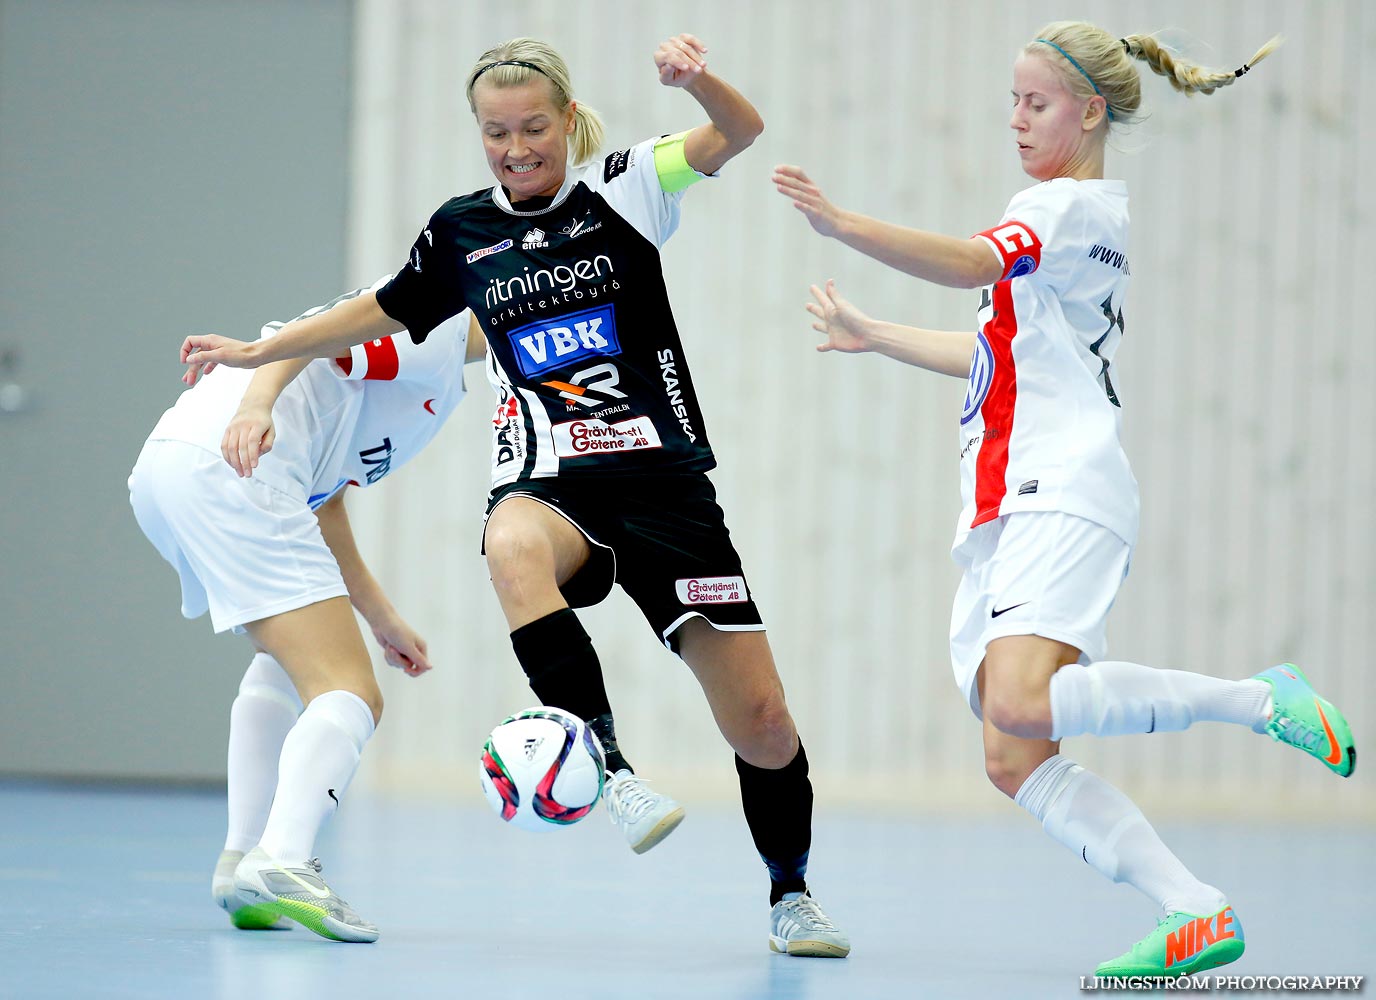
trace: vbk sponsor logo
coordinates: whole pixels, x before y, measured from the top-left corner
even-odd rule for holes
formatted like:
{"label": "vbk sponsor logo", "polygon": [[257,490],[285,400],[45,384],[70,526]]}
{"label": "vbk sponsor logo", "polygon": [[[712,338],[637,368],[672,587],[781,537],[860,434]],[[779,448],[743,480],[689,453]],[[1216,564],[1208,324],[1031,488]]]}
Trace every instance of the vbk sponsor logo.
{"label": "vbk sponsor logo", "polygon": [[561,457],[573,457],[662,447],[657,430],[649,417],[638,417],[633,419],[610,424],[597,420],[577,420],[553,425],[552,429],[556,454]]}
{"label": "vbk sponsor logo", "polygon": [[492,421],[494,428],[494,465],[499,466],[524,457],[520,433],[522,419],[518,397],[514,394],[510,394],[498,405]]}
{"label": "vbk sponsor logo", "polygon": [[523,238],[522,244],[522,248],[527,250],[531,249],[548,247],[549,243],[543,230],[537,227],[527,232]]}
{"label": "vbk sponsor logo", "polygon": [[694,578],[680,579],[675,582],[676,593],[681,603],[686,605],[732,603],[742,603],[750,600],[744,579],[740,575],[727,577]]}
{"label": "vbk sponsor logo", "polygon": [[514,244],[513,239],[506,239],[496,244],[475,250],[467,254],[466,259],[466,263],[471,264],[480,259],[489,255],[501,252],[511,248]]}
{"label": "vbk sponsor logo", "polygon": [[982,332],[978,334],[972,359],[966,395],[960,420],[961,424],[968,423],[978,411],[988,393],[994,373],[994,359],[990,345]]}
{"label": "vbk sponsor logo", "polygon": [[417,247],[413,247],[410,265],[416,272],[422,272],[422,267],[420,249]]}
{"label": "vbk sponsor logo", "polygon": [[534,323],[509,331],[507,335],[522,374],[529,377],[551,369],[565,367],[589,357],[621,354],[616,332],[613,307],[605,306]]}

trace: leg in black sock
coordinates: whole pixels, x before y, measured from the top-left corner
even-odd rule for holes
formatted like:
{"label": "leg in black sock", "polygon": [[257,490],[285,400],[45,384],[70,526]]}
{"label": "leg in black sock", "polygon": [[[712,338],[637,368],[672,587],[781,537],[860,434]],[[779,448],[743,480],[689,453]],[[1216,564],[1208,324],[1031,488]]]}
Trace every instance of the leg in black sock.
{"label": "leg in black sock", "polygon": [[801,741],[796,757],[783,768],[775,770],[759,768],[749,764],[737,754],[735,761],[740,781],[743,809],[756,847],[769,872],[771,880],[771,905],[780,901],[785,893],[806,891],[805,876],[810,848],[813,793],[808,774],[808,762]]}
{"label": "leg in black sock", "polygon": [[632,770],[617,744],[613,719],[598,657],[587,634],[571,608],[563,608],[511,632],[513,648],[535,694],[542,704],[561,708],[583,719],[602,744],[608,771]]}

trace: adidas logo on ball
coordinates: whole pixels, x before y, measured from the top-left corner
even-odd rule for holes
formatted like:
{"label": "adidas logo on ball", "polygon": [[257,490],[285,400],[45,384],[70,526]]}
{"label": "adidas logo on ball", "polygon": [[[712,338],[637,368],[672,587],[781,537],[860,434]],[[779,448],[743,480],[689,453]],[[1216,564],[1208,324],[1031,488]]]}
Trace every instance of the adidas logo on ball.
{"label": "adidas logo on ball", "polygon": [[493,730],[480,755],[479,779],[486,799],[498,815],[511,825],[530,830],[544,830],[577,822],[590,812],[601,796],[605,779],[605,757],[599,741],[580,718],[556,708],[538,705],[509,717]]}

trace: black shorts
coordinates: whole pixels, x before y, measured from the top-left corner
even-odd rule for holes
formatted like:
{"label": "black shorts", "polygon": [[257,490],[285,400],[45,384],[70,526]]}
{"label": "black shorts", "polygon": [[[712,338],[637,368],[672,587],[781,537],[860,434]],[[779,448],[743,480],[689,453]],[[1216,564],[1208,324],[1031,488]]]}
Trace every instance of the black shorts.
{"label": "black shorts", "polygon": [[592,556],[560,589],[571,607],[587,607],[603,601],[617,582],[633,600],[664,644],[677,653],[674,631],[685,621],[697,615],[722,631],[761,631],[764,627],[749,590],[712,484],[702,472],[664,475],[629,475],[535,479],[504,485],[490,495],[487,514],[507,497],[525,496],[550,507],[573,524],[591,544]]}

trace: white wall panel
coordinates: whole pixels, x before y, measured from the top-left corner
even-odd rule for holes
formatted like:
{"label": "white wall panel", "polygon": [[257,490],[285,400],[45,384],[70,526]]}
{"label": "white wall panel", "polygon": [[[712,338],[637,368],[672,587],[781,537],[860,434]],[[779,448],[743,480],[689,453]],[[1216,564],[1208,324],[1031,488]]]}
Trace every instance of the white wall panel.
{"label": "white wall panel", "polygon": [[[803,307],[809,283],[831,278],[868,312],[920,325],[960,329],[973,322],[975,294],[927,286],[817,237],[767,181],[775,162],[802,163],[839,204],[899,222],[961,235],[989,226],[1024,185],[1006,124],[1011,59],[1040,25],[1067,12],[1053,3],[695,3],[689,17],[637,2],[501,4],[366,0],[360,2],[351,263],[358,282],[399,265],[421,224],[445,198],[490,184],[461,84],[482,49],[519,33],[547,38],[570,60],[577,97],[604,113],[611,150],[703,119],[689,96],[657,85],[650,56],[660,38],[688,29],[708,42],[710,66],[756,102],[768,126],[755,146],[685,198],[683,227],[664,250],[666,277],[722,467],[713,476],[762,609],[793,707],[824,793],[880,802],[993,807],[999,799],[982,777],[979,731],[950,679],[945,635],[956,575],[947,553],[958,504],[955,425],[964,385],[876,358],[818,355]],[[1143,537],[1110,625],[1113,656],[1236,678],[1295,657],[1349,713],[1360,735],[1376,702],[1365,656],[1372,645],[1376,542],[1369,514],[1376,483],[1373,320],[1361,297],[1376,199],[1372,192],[1376,14],[1364,3],[1174,3],[1082,3],[1074,11],[1124,33],[1160,29],[1198,58],[1232,68],[1276,30],[1288,41],[1272,59],[1227,92],[1185,100],[1153,76],[1144,83],[1152,118],[1114,143],[1108,173],[1128,179],[1134,201],[1133,274],[1120,367],[1128,449],[1143,489]],[[391,482],[352,501],[362,543],[399,606],[428,635],[440,670],[416,682],[387,677],[388,708],[364,781],[470,789],[475,752],[490,725],[531,700],[478,554],[491,395],[478,383],[434,448]],[[1196,806],[1369,816],[1376,810],[1363,774],[1344,784],[1299,755],[1237,730],[1207,725],[1182,735],[1078,742],[1066,749],[1158,808]],[[582,616],[602,655],[625,746],[645,772],[726,792],[734,773],[695,684],[620,594]]]}

